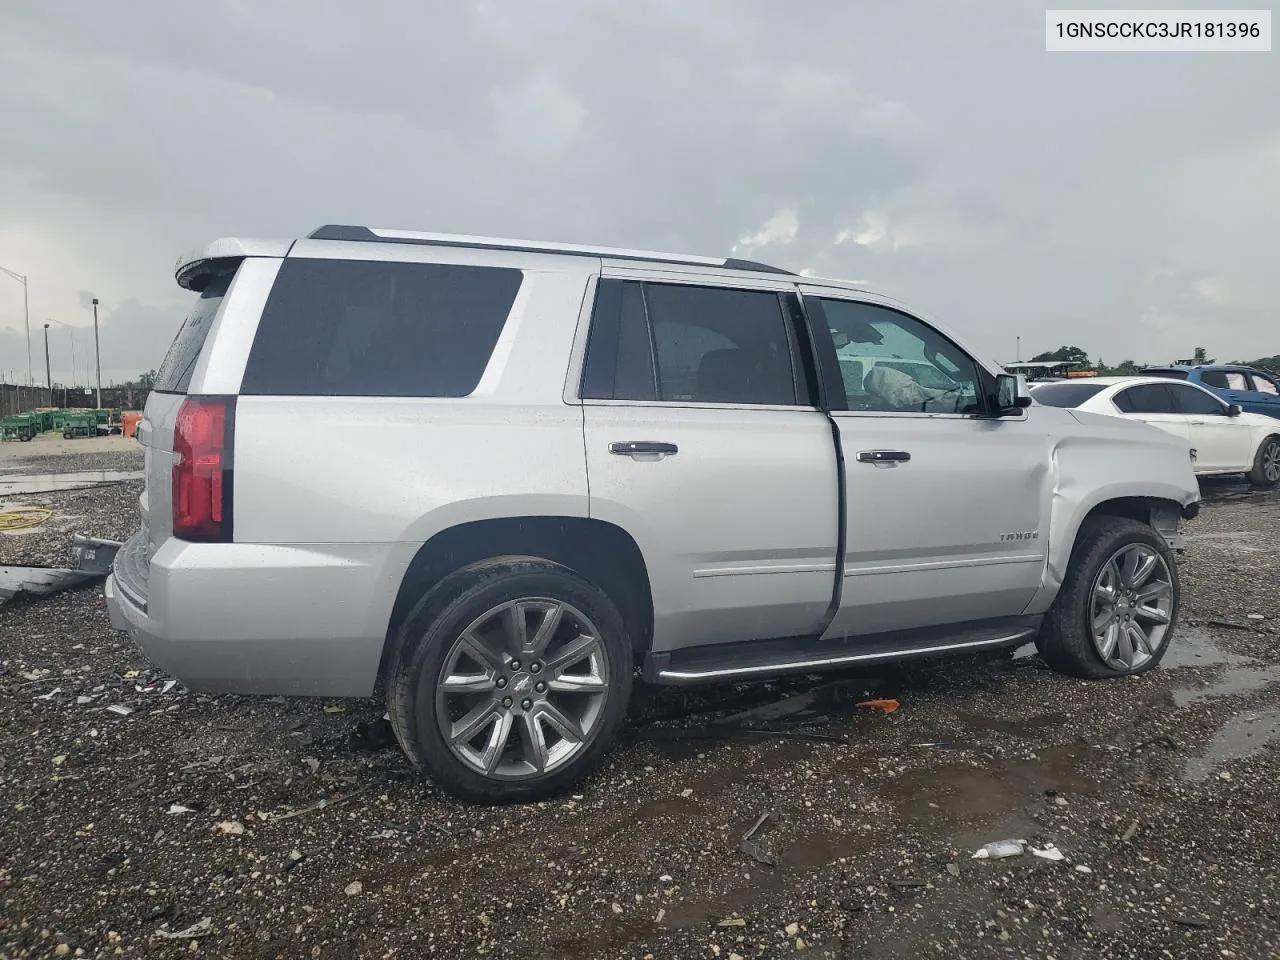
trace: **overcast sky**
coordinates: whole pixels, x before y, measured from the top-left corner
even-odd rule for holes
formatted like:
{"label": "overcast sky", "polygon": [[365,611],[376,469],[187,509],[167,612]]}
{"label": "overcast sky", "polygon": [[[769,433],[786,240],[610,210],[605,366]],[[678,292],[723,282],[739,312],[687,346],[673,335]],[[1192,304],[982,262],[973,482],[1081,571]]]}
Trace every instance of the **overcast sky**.
{"label": "overcast sky", "polygon": [[[44,318],[74,325],[81,383],[92,342],[89,296],[101,298],[104,379],[126,379],[159,364],[191,297],[171,281],[176,254],[225,234],[296,237],[329,222],[608,244],[717,255],[737,254],[823,275],[867,280],[950,323],[998,362],[1012,361],[1018,335],[1024,356],[1071,342],[1106,360],[1173,361],[1201,345],[1223,360],[1280,353],[1280,271],[1276,267],[1280,206],[1280,54],[1046,54],[1044,4],[1010,0],[477,0],[272,0],[0,0],[0,265],[29,275],[34,368],[42,381]],[[0,275],[0,371],[26,376],[21,285]],[[51,328],[54,380],[70,377],[71,333]]]}

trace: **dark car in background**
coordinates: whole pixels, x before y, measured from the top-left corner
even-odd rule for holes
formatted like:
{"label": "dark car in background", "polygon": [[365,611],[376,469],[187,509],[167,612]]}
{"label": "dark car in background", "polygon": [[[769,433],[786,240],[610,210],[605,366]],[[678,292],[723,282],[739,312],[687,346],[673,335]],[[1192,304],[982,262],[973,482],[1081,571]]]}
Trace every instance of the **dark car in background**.
{"label": "dark car in background", "polygon": [[1148,367],[1142,371],[1142,375],[1191,381],[1211,390],[1228,403],[1234,403],[1247,412],[1280,418],[1280,376],[1251,367],[1234,364],[1213,364],[1195,365],[1171,364],[1166,366]]}

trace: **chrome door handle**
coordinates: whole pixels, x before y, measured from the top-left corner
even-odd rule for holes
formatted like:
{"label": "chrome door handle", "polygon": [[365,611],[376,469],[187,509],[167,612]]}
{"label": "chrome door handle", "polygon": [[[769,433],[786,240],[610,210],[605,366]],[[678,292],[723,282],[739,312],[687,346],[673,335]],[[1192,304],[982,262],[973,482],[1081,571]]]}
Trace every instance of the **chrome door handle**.
{"label": "chrome door handle", "polygon": [[909,452],[898,450],[870,450],[857,452],[857,462],[876,464],[890,464],[906,462],[911,459]]}
{"label": "chrome door handle", "polygon": [[655,456],[659,458],[678,454],[678,448],[676,444],[667,442],[645,441],[625,441],[623,442],[611,442],[608,449],[611,454],[623,456]]}

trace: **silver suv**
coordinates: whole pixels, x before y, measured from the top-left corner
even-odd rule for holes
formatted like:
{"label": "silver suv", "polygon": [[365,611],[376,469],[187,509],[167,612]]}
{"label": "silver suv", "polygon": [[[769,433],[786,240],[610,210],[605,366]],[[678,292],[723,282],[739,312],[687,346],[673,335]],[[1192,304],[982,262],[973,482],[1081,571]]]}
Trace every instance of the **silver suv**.
{"label": "silver suv", "polygon": [[[545,796],[578,781],[608,748],[623,719],[637,666],[649,683],[688,684],[1036,643],[1049,664],[1076,677],[1133,675],[1156,666],[1172,639],[1180,593],[1174,551],[1199,495],[1187,446],[1141,423],[1032,404],[1021,381],[979,358],[950,332],[880,295],[750,262],[328,225],[293,243],[224,238],[178,262],[177,283],[199,295],[162,366],[138,433],[148,461],[141,530],[119,553],[106,592],[113,624],[133,635],[149,657],[197,691],[366,697],[384,691],[397,737],[410,758],[456,795],[500,801]],[[853,378],[837,351],[871,372]]]}

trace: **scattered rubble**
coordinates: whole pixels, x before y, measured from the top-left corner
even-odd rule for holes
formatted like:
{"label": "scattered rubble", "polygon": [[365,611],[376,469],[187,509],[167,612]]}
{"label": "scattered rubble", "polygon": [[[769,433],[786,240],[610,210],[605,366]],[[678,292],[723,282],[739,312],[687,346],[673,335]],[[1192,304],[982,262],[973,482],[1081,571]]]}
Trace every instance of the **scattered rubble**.
{"label": "scattered rubble", "polygon": [[[628,737],[576,793],[537,804],[486,807],[456,803],[415,773],[392,743],[372,750],[385,710],[374,702],[344,701],[337,715],[315,700],[194,694],[153,666],[108,626],[99,588],[91,586],[11,602],[0,611],[0,883],[0,955],[10,960],[54,956],[273,956],[698,957],[942,955],[958,958],[1100,956],[1272,956],[1280,936],[1275,884],[1280,812],[1271,800],[1280,771],[1280,687],[1264,669],[1280,662],[1280,546],[1244,557],[1194,548],[1182,562],[1190,629],[1179,654],[1153,673],[1118,684],[1072,682],[1045,670],[1036,657],[980,658],[687,690],[638,689]],[[1253,529],[1280,545],[1280,500],[1208,504],[1192,529]],[[1024,855],[972,863],[974,849],[996,837],[1028,837]],[[122,485],[60,494],[130,510]],[[82,507],[83,529],[97,536],[127,536]],[[909,706],[889,716],[858,703],[893,699]],[[1249,630],[1210,630],[1214,617],[1249,625]],[[133,709],[127,720],[106,712],[112,704]]]}

